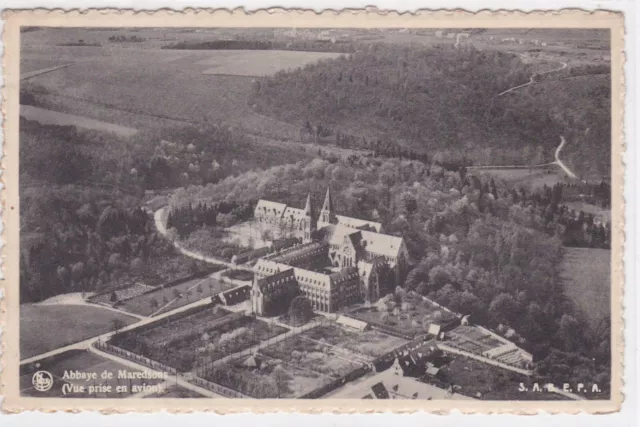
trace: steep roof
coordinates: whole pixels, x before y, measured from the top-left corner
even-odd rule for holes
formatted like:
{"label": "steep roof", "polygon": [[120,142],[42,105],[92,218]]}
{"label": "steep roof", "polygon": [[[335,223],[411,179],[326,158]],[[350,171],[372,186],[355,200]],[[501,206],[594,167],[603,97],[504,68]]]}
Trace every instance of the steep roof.
{"label": "steep roof", "polygon": [[309,216],[313,215],[314,212],[312,199],[311,197],[311,193],[309,193],[306,200],[304,211],[305,214]]}
{"label": "steep roof", "polygon": [[337,220],[338,224],[347,227],[358,229],[358,228],[367,227],[367,226],[371,228],[376,232],[380,232],[382,228],[381,223],[366,220],[355,218],[338,215],[336,215]]}
{"label": "steep roof", "polygon": [[258,213],[273,216],[281,216],[284,212],[287,206],[286,204],[271,201],[262,199],[261,198],[258,202],[254,211],[257,215]]}
{"label": "steep roof", "polygon": [[329,244],[334,245],[341,245],[344,240],[344,237],[355,233],[361,234],[360,245],[365,251],[382,256],[397,257],[403,242],[401,237],[394,236],[362,230],[358,230],[340,225],[330,225],[326,227],[326,237]]}
{"label": "steep roof", "polygon": [[322,209],[324,211],[334,212],[334,208],[330,190],[330,187],[328,187],[326,193]]}
{"label": "steep roof", "polygon": [[367,327],[368,325],[366,322],[346,316],[341,315],[336,319],[336,323],[356,329],[360,331],[364,331]]}

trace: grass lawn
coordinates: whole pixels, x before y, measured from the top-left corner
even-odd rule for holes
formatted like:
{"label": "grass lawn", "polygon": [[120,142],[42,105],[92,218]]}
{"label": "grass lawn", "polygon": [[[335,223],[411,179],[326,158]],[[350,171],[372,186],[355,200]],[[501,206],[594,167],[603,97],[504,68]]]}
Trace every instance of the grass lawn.
{"label": "grass lawn", "polygon": [[[22,396],[33,397],[46,397],[105,398],[118,398],[127,397],[133,394],[132,389],[133,385],[140,386],[144,383],[148,385],[152,385],[165,381],[161,379],[137,379],[133,380],[123,379],[118,379],[118,371],[123,370],[130,372],[139,372],[133,369],[85,350],[72,350],[41,361],[39,368],[32,365],[21,367],[20,378],[20,388]],[[34,389],[32,383],[33,373],[38,370],[44,370],[50,372],[54,378],[54,386],[46,392],[40,392]],[[97,379],[88,381],[84,379],[63,380],[64,371],[79,371],[85,373],[97,373]],[[66,383],[85,386],[86,393],[73,393],[63,394],[62,386]],[[112,385],[111,393],[88,393],[88,386]],[[113,373],[113,378],[106,380],[99,377],[105,371]],[[117,393],[115,389],[119,385],[128,387],[127,392]]]}
{"label": "grass lawn", "polygon": [[602,207],[588,203],[580,201],[574,201],[572,202],[563,203],[570,209],[573,209],[577,212],[582,211],[586,213],[592,214],[594,217],[599,218],[603,222],[611,222],[611,209],[603,209]]}
{"label": "grass lawn", "polygon": [[239,270],[229,269],[222,273],[222,275],[228,277],[232,279],[246,281],[250,281],[252,280],[254,275],[253,272],[244,270]]}
{"label": "grass lawn", "polygon": [[124,310],[141,315],[148,316],[154,313],[158,314],[178,308],[204,298],[234,287],[234,285],[221,282],[209,277],[204,277],[186,281],[177,285],[162,289],[127,300],[119,307]]}
{"label": "grass lawn", "polygon": [[611,251],[603,249],[581,248],[565,248],[561,274],[566,294],[578,307],[591,327],[596,328],[602,320],[609,317],[611,304],[610,298],[611,280],[610,260]]}
{"label": "grass lawn", "polygon": [[407,343],[407,340],[389,335],[379,331],[373,330],[362,332],[349,331],[338,326],[332,325],[327,326],[323,325],[312,329],[303,333],[302,335],[315,340],[322,340],[328,344],[340,347],[351,351],[360,355],[360,358],[366,358],[371,359],[384,354]]}
{"label": "grass lawn", "polygon": [[30,357],[102,334],[113,330],[113,323],[116,319],[128,325],[137,321],[136,318],[97,306],[87,305],[60,305],[22,304],[20,308],[20,358],[22,359]]}

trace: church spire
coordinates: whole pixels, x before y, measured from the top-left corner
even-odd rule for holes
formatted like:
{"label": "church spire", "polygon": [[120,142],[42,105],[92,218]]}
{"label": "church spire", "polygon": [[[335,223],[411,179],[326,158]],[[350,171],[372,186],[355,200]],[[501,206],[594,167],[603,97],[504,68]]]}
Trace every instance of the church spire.
{"label": "church spire", "polygon": [[323,206],[322,209],[323,211],[327,211],[331,213],[334,211],[333,206],[332,198],[331,196],[330,187],[328,187],[326,193]]}
{"label": "church spire", "polygon": [[320,216],[320,222],[327,224],[336,224],[337,222],[330,190],[328,186]]}
{"label": "church spire", "polygon": [[312,204],[311,192],[307,197],[306,203],[304,208],[305,216],[302,221],[303,225],[304,235],[303,242],[308,243],[312,242],[313,236],[317,229],[317,221]]}
{"label": "church spire", "polygon": [[312,204],[311,193],[308,193],[305,206],[304,211],[307,216],[312,216],[313,214],[313,208]]}

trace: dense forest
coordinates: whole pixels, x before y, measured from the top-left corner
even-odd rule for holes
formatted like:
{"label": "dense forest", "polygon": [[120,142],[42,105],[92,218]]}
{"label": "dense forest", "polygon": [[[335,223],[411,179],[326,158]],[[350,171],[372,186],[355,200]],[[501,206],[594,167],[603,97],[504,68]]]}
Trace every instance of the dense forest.
{"label": "dense forest", "polygon": [[536,66],[523,63],[517,55],[491,50],[481,51],[469,46],[458,49],[443,45],[421,49],[380,44],[346,56],[263,78],[255,82],[252,102],[260,112],[300,126],[303,134],[306,128],[321,130],[315,136],[335,143],[367,148],[398,145],[447,160],[470,158],[477,164],[533,164],[551,161],[561,134],[569,141],[562,158],[582,176],[608,177],[610,173],[610,76],[604,67],[581,67],[575,76],[567,72],[559,76],[563,80],[552,80],[552,74],[547,75],[544,81],[502,96],[496,96],[509,88],[528,82]]}
{"label": "dense forest", "polygon": [[559,277],[559,267],[566,230],[567,213],[557,205],[561,189],[546,189],[538,195],[526,195],[508,190],[491,181],[484,181],[461,172],[446,171],[443,167],[410,160],[363,158],[347,164],[317,159],[311,161],[273,167],[265,171],[254,171],[205,186],[194,186],[176,191],[170,203],[174,209],[182,209],[196,200],[213,206],[223,202],[249,203],[262,197],[301,207],[309,190],[318,201],[329,184],[332,188],[335,206],[341,214],[381,221],[388,233],[404,236],[415,267],[401,285],[438,301],[454,310],[472,315],[475,322],[493,327],[504,324],[514,327],[523,337],[521,345],[532,350],[538,361],[547,357],[560,358],[569,369],[562,373],[543,363],[542,375],[557,375],[554,380],[579,378],[590,381],[598,377],[607,383],[609,356],[609,330],[592,331],[580,320],[580,315],[564,296]]}
{"label": "dense forest", "polygon": [[[189,126],[168,130],[141,133],[130,139],[120,139],[113,135],[90,131],[78,131],[75,127],[42,125],[21,119],[20,186],[21,208],[21,302],[39,301],[58,294],[77,291],[106,291],[138,280],[150,284],[156,284],[189,274],[202,267],[191,260],[175,253],[172,244],[157,234],[151,216],[142,206],[146,190],[173,188],[183,185],[217,182],[226,176],[310,156],[301,151],[275,150],[267,153],[250,140],[227,129],[216,126],[198,128]],[[221,256],[228,258],[240,248],[219,244],[217,239],[198,239],[219,248]],[[220,205],[221,224],[230,217]]]}

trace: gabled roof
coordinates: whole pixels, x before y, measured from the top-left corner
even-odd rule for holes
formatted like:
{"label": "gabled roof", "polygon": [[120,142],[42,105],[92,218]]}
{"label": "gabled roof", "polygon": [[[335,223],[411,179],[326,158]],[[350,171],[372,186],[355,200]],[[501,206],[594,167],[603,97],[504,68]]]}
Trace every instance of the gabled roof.
{"label": "gabled roof", "polygon": [[365,322],[360,320],[345,316],[340,316],[336,319],[336,323],[356,329],[360,331],[364,331],[367,327],[369,325]]}
{"label": "gabled roof", "polygon": [[284,212],[287,206],[286,204],[271,201],[262,199],[261,198],[258,202],[254,211],[256,213],[281,216]]}
{"label": "gabled roof", "polygon": [[325,227],[326,231],[326,239],[329,244],[340,246],[344,240],[344,237],[355,233],[359,233],[361,237],[359,240],[360,245],[365,251],[376,255],[392,257],[397,257],[399,253],[403,243],[402,237],[394,236],[362,230],[357,230],[340,225],[329,225]]}
{"label": "gabled roof", "polygon": [[367,226],[374,230],[372,231],[378,232],[382,229],[382,225],[380,223],[361,219],[348,217],[339,215],[336,215],[337,220],[338,224],[346,227],[358,229]]}

